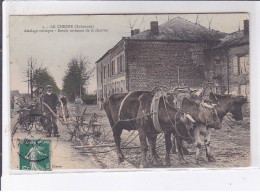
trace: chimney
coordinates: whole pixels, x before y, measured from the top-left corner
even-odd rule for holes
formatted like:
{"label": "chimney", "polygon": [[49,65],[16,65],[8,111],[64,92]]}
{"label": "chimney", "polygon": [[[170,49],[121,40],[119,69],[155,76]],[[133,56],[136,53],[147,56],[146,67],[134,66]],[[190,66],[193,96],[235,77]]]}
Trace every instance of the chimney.
{"label": "chimney", "polygon": [[140,29],[135,29],[134,32],[135,35],[140,33]]}
{"label": "chimney", "polygon": [[131,30],[131,36],[135,35],[135,30]]}
{"label": "chimney", "polygon": [[249,20],[244,20],[244,35],[248,35],[249,33]]}
{"label": "chimney", "polygon": [[158,21],[151,21],[150,25],[151,29],[151,32],[152,34],[157,36],[158,35],[159,35]]}

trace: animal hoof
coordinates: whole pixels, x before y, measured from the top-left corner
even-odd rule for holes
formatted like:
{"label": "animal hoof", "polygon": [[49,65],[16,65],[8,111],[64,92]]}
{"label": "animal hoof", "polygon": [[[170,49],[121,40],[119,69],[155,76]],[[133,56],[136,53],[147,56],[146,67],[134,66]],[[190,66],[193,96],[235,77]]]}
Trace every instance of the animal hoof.
{"label": "animal hoof", "polygon": [[165,167],[166,166],[171,166],[170,161],[166,160],[164,162]]}
{"label": "animal hoof", "polygon": [[163,163],[162,159],[158,156],[157,155],[154,159],[154,161],[158,164],[163,164]]}
{"label": "animal hoof", "polygon": [[172,154],[177,154],[176,149],[172,149]]}
{"label": "animal hoof", "polygon": [[187,150],[183,150],[183,154],[188,155],[192,155],[193,153],[186,149]]}
{"label": "animal hoof", "polygon": [[124,162],[124,158],[118,158],[118,162],[120,163]]}
{"label": "animal hoof", "polygon": [[188,164],[188,163],[185,159],[181,159],[180,162],[182,164]]}
{"label": "animal hoof", "polygon": [[202,160],[203,159],[199,157],[197,158],[196,159],[196,164],[199,165]]}
{"label": "animal hoof", "polygon": [[148,165],[146,164],[142,164],[141,163],[140,168],[148,168]]}
{"label": "animal hoof", "polygon": [[211,162],[216,162],[216,159],[212,156],[208,156],[208,161]]}

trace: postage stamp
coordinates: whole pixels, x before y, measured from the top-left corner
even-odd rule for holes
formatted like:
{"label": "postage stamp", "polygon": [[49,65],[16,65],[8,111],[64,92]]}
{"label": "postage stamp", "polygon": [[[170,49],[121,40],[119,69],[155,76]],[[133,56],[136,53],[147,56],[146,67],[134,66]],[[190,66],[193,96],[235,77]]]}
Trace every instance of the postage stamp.
{"label": "postage stamp", "polygon": [[26,139],[20,139],[19,142],[19,169],[22,170],[44,171],[49,171],[51,170],[50,147],[51,141],[47,139],[32,140]]}

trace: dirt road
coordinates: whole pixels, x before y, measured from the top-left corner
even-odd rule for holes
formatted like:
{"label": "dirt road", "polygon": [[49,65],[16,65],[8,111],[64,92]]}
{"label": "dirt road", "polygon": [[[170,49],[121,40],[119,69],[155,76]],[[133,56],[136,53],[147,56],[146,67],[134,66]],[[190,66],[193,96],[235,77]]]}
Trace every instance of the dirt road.
{"label": "dirt road", "polygon": [[[141,153],[139,140],[137,132],[133,132],[123,131],[122,136],[122,147],[127,144],[126,148],[122,150],[126,158],[125,162],[119,164],[117,161],[117,156],[114,147],[110,147],[82,148],[75,148],[79,144],[74,139],[70,141],[70,135],[67,127],[58,122],[59,131],[62,137],[58,138],[51,137],[52,143],[52,153],[51,157],[52,163],[52,169],[103,169],[126,168],[139,168],[140,165]],[[171,156],[171,168],[187,168],[191,167],[200,168],[214,168],[219,167],[223,168],[228,167],[244,167],[250,165],[250,124],[249,117],[245,117],[243,122],[236,122],[235,124],[226,118],[224,119],[222,129],[213,132],[211,141],[212,149],[216,159],[216,162],[209,162],[206,160],[205,151],[200,152],[202,160],[197,164],[195,160],[195,155],[189,155],[184,158],[189,162],[186,164],[180,163],[176,154]],[[109,133],[106,138],[106,144],[113,145],[113,138],[108,120],[105,114],[104,110],[100,110],[97,106],[92,105],[87,107],[87,114],[97,113],[99,122],[101,122],[105,134]],[[45,133],[38,133],[34,130],[29,132],[18,130],[14,138],[36,138],[46,138]],[[12,147],[12,165],[13,169],[17,169],[19,164],[18,159],[18,146]],[[160,156],[163,160],[165,152],[164,139],[162,135],[158,140],[157,149]],[[71,104],[69,107],[71,117],[75,116],[74,108]],[[150,167],[155,168],[159,167],[164,168],[163,164],[151,164]],[[195,149],[193,145],[186,145],[190,151],[195,152]],[[16,123],[17,119],[16,115],[12,120],[12,127]]]}

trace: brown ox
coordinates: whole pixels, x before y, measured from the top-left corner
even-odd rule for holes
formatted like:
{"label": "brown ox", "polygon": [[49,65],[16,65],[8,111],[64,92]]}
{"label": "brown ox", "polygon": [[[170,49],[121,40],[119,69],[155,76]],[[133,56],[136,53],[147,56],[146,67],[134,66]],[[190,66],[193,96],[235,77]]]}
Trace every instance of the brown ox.
{"label": "brown ox", "polygon": [[[159,157],[156,151],[156,139],[158,134],[162,132],[157,130],[154,126],[152,118],[151,108],[151,104],[154,96],[153,92],[147,91],[137,91],[129,93],[117,93],[112,95],[104,101],[104,108],[110,123],[113,133],[114,139],[116,146],[119,163],[120,162],[124,161],[124,156],[120,148],[121,134],[123,129],[130,131],[131,130],[139,130],[139,137],[141,145],[141,151],[142,155],[141,166],[147,167],[146,154],[148,150],[147,139],[148,139],[152,157],[156,162],[159,162]],[[172,133],[179,139],[192,143],[191,133],[193,136],[192,126],[192,122],[187,118],[185,114],[174,108],[172,104],[168,103],[171,101],[171,96],[166,99],[164,96],[159,99],[158,110],[158,119],[161,129],[166,133]],[[169,153],[172,147],[166,144],[166,154],[165,159],[167,163],[170,160]],[[178,131],[174,128],[177,127]]]}
{"label": "brown ox", "polygon": [[[184,99],[182,103],[183,105],[182,110],[189,113],[193,117],[196,122],[194,126],[195,143],[197,147],[196,158],[198,161],[199,150],[203,142],[200,138],[200,134],[204,134],[204,144],[206,148],[206,154],[210,162],[214,162],[216,160],[210,150],[210,143],[211,133],[213,129],[220,129],[220,124],[227,113],[231,113],[233,118],[238,121],[243,120],[242,107],[248,100],[244,97],[240,96],[222,95],[215,94],[211,92],[209,98],[212,102],[215,109],[212,116],[214,116],[214,112],[216,112],[215,117],[216,118],[212,117],[213,121],[216,120],[211,125],[208,117],[212,114],[206,113],[208,114],[202,113],[205,109],[199,113],[198,108],[200,105],[192,100]],[[181,142],[175,146],[179,146],[178,150],[187,150],[182,146]],[[206,123],[205,116],[207,114],[208,120]]]}

